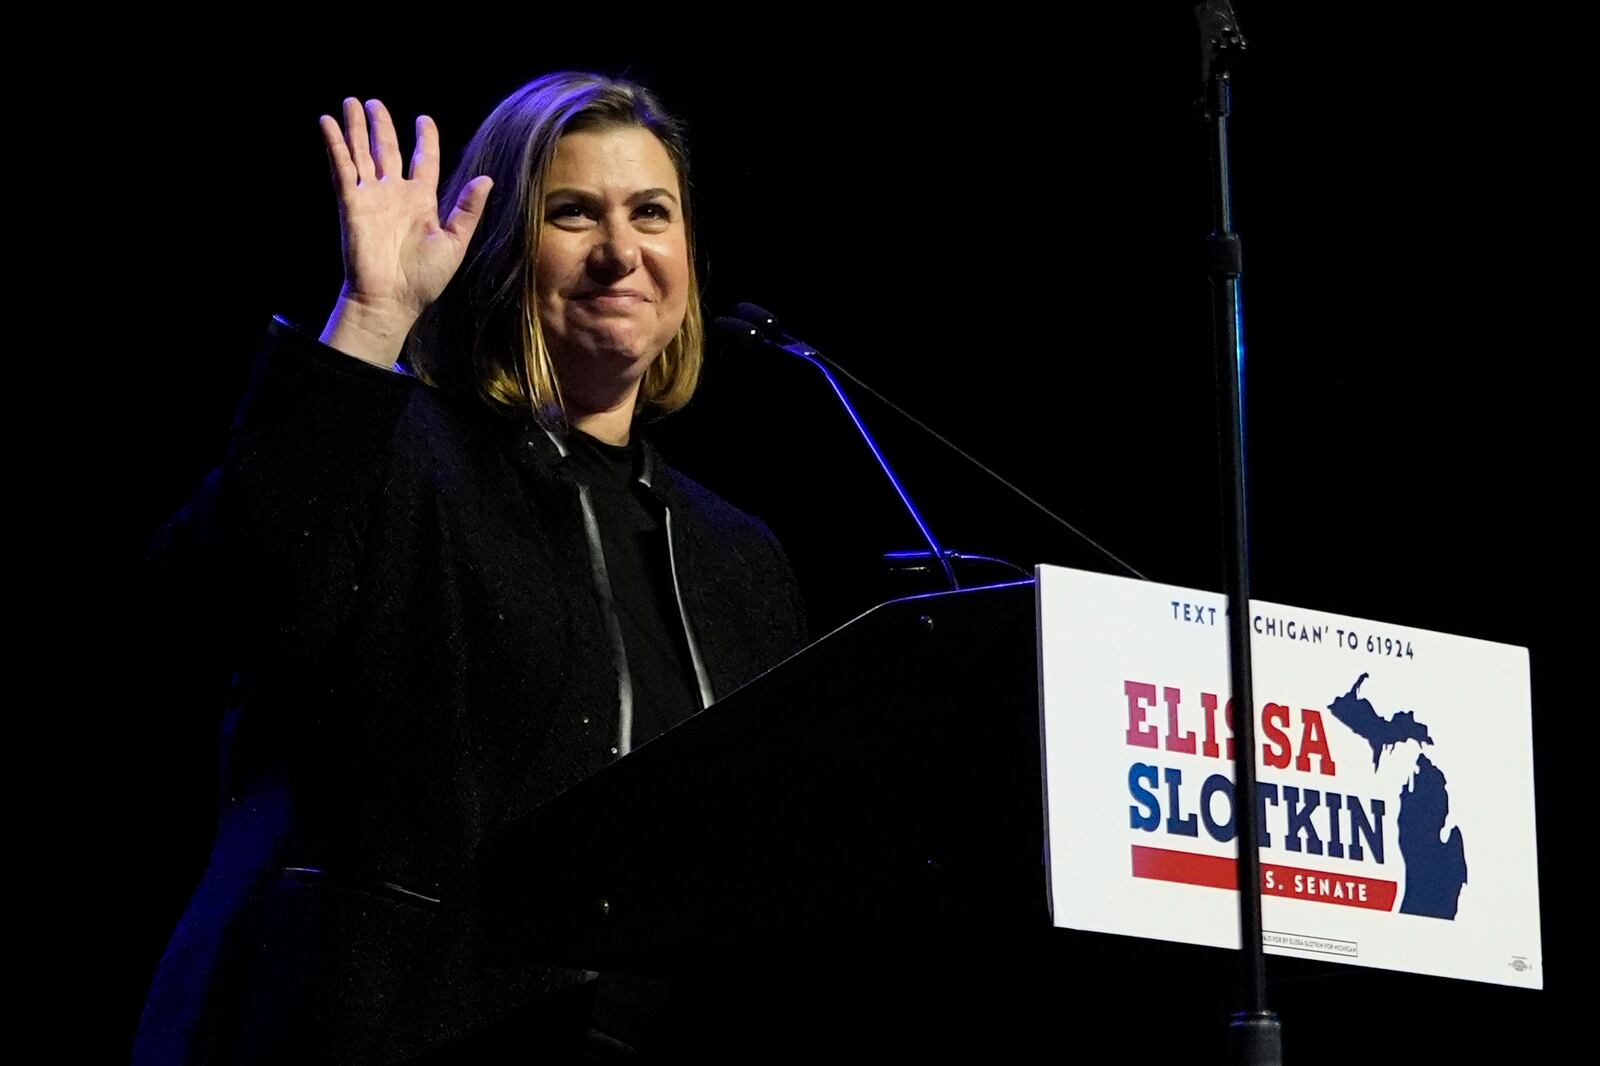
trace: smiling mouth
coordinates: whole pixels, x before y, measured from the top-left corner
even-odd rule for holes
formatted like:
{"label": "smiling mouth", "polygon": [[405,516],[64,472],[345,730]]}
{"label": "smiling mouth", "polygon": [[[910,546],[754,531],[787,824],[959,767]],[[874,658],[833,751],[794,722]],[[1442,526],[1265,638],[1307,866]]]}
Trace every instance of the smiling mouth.
{"label": "smiling mouth", "polygon": [[619,306],[649,302],[647,297],[642,293],[631,290],[601,290],[580,295],[574,298],[580,301]]}

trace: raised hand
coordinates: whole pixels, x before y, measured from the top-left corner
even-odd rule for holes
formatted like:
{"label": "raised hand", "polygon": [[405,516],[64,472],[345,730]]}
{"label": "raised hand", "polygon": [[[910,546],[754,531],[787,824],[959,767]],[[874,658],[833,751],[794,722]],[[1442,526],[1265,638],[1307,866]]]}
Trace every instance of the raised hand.
{"label": "raised hand", "polygon": [[344,124],[324,114],[320,120],[339,203],[345,276],[339,299],[321,340],[352,355],[385,366],[393,366],[414,320],[440,295],[460,265],[484,209],[493,182],[486,176],[477,176],[464,186],[448,216],[441,224],[438,205],[439,135],[431,117],[418,116],[409,178],[404,174],[398,138],[390,115],[380,101],[344,100]]}

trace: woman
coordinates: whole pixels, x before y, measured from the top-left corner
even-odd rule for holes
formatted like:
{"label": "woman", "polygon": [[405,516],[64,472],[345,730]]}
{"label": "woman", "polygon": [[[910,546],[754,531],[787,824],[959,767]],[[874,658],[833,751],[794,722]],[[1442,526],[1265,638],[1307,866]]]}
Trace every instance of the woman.
{"label": "woman", "polygon": [[319,342],[277,319],[270,328],[225,461],[157,538],[154,559],[163,576],[230,623],[228,643],[237,673],[225,723],[220,827],[207,872],[164,957],[144,1012],[135,1058],[141,1062],[398,1062],[503,1032],[511,1045],[562,1039],[586,1027],[588,974],[533,967],[491,970],[476,959],[470,895],[472,855],[479,840],[770,666],[804,642],[803,615],[788,564],[770,531],[664,464],[637,434],[639,417],[680,408],[694,390],[702,344],[683,130],[644,88],[586,73],[540,77],[508,98],[486,120],[439,198],[437,129],[421,117],[407,177],[392,120],[379,102],[345,101],[344,123],[321,119],[341,209],[346,281]]}

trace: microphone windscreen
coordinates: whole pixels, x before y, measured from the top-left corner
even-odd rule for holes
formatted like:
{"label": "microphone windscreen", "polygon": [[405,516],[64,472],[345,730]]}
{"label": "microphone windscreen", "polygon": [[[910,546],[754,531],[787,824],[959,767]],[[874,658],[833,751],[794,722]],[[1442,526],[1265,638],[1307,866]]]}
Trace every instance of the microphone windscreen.
{"label": "microphone windscreen", "polygon": [[760,331],[763,335],[775,340],[786,340],[790,339],[773,314],[760,306],[747,302],[741,302],[735,309],[735,317],[748,323]]}
{"label": "microphone windscreen", "polygon": [[721,316],[712,321],[712,329],[717,333],[730,339],[736,338],[743,342],[762,339],[762,334],[756,326],[739,318],[727,316]]}

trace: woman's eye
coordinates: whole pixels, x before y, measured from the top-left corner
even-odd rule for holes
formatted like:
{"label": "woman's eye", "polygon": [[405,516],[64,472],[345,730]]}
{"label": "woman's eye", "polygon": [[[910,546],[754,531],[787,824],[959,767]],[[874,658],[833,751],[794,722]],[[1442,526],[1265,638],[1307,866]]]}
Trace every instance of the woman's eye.
{"label": "woman's eye", "polygon": [[579,203],[564,203],[550,207],[547,212],[547,220],[556,223],[581,223],[587,221],[591,216],[591,212],[583,205]]}
{"label": "woman's eye", "polygon": [[[555,205],[547,209],[547,221],[559,223],[586,222],[598,218],[598,209],[591,208],[579,203],[564,203]],[[635,208],[632,217],[641,221],[656,223],[670,222],[672,217],[671,208],[667,205],[655,203],[646,203]]]}

